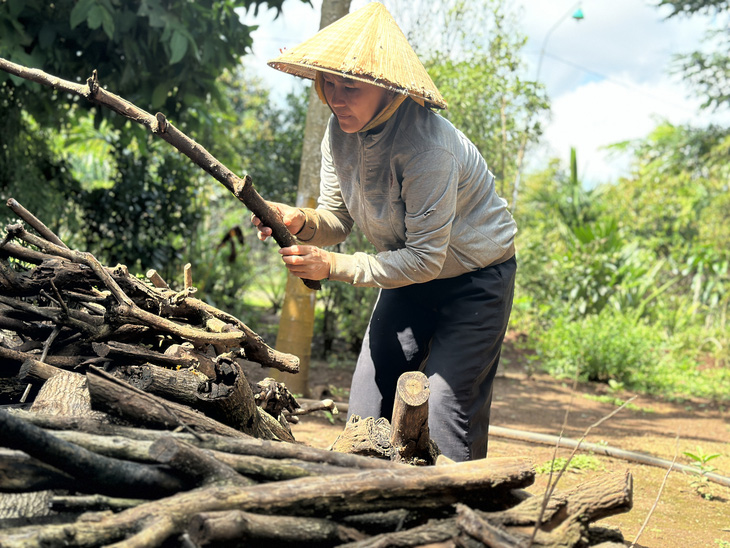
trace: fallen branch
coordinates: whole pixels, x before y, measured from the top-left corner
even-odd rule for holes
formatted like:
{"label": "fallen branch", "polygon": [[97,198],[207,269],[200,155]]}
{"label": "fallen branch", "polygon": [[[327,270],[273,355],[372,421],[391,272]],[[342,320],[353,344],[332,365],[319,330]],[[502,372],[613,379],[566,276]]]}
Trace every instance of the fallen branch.
{"label": "fallen branch", "polygon": [[710,481],[717,483],[726,487],[730,487],[730,477],[722,476],[715,473],[702,473],[695,467],[637,452],[629,451],[614,447],[590,443],[581,443],[577,440],[566,438],[559,438],[553,435],[523,431],[490,425],[489,432],[490,436],[553,446],[559,442],[561,447],[572,449],[580,447],[583,451],[646,465],[670,470],[674,469],[681,472],[696,475],[701,474]]}

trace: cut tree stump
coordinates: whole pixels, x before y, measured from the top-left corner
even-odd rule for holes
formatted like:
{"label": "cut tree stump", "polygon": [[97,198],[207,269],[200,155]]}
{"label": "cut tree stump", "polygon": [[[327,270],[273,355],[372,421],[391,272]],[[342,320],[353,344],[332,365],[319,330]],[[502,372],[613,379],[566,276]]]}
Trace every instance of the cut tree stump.
{"label": "cut tree stump", "polygon": [[394,461],[417,465],[433,465],[441,455],[436,443],[430,439],[428,420],[428,402],[430,394],[428,379],[421,371],[405,372],[400,376],[397,385],[391,422],[384,418],[363,417],[351,415],[343,431],[336,439],[330,448],[334,451],[390,459]]}
{"label": "cut tree stump", "polygon": [[428,420],[429,408],[428,404],[430,393],[428,377],[420,371],[403,373],[398,380],[391,423],[390,444],[390,455],[392,460],[411,463],[434,464],[439,453],[437,446],[430,438]]}

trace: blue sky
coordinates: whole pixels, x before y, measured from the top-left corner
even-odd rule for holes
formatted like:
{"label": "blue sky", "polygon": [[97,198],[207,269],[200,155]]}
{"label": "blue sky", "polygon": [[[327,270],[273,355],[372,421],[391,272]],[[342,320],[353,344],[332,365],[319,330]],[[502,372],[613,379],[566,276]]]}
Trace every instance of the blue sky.
{"label": "blue sky", "polygon": [[[643,0],[522,0],[521,25],[529,40],[523,52],[530,78],[537,76],[546,86],[552,102],[552,117],[547,125],[542,145],[529,151],[530,167],[537,168],[549,157],[559,157],[567,164],[571,145],[578,150],[579,174],[587,185],[615,180],[628,169],[626,159],[610,155],[602,147],[615,142],[644,137],[661,118],[677,124],[690,122],[702,124],[712,121],[730,122],[730,113],[702,113],[698,109],[701,102],[679,79],[668,72],[672,56],[700,48],[705,29],[713,21],[706,17],[665,19],[666,12]],[[286,0],[283,16],[274,21],[274,10],[260,12],[257,18],[247,15],[243,20],[260,27],[254,34],[254,52],[246,60],[247,67],[262,77],[282,94],[296,86],[303,85],[300,80],[266,67],[266,61],[277,55],[279,48],[296,45],[318,31],[320,0],[312,0],[312,8],[298,0]],[[578,7],[583,11],[584,18],[578,22],[570,17]],[[368,0],[352,0],[351,10],[362,7]],[[540,73],[536,70],[541,56]]]}

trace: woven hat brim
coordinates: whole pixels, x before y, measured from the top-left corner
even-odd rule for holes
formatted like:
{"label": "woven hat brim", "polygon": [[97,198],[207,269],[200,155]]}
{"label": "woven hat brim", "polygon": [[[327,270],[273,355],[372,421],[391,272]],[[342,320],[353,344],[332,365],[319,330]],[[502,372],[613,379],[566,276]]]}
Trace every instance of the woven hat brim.
{"label": "woven hat brim", "polygon": [[309,39],[268,62],[271,67],[303,78],[314,79],[317,70],[373,84],[418,98],[438,108],[447,108],[446,103],[395,21],[385,7],[378,2],[372,2],[326,27]]}
{"label": "woven hat brim", "polygon": [[407,95],[433,105],[435,107],[443,109],[447,108],[446,102],[439,96],[439,102],[435,101],[432,97],[428,97],[424,94],[420,94],[416,91],[404,89],[394,82],[390,82],[384,79],[377,79],[364,75],[359,75],[333,70],[323,67],[319,67],[301,64],[270,61],[268,64],[273,68],[303,78],[314,80],[318,71],[345,77],[384,88],[388,90]]}

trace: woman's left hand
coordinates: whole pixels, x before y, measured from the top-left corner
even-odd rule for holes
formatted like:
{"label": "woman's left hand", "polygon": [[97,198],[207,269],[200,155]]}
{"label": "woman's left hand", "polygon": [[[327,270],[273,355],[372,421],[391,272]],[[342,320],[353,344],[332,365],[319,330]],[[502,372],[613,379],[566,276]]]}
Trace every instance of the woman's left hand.
{"label": "woman's left hand", "polygon": [[303,245],[295,245],[288,247],[282,248],[278,251],[282,256],[284,262],[291,273],[299,278],[311,280],[321,280],[326,279],[330,276],[331,260],[331,253],[315,246]]}

